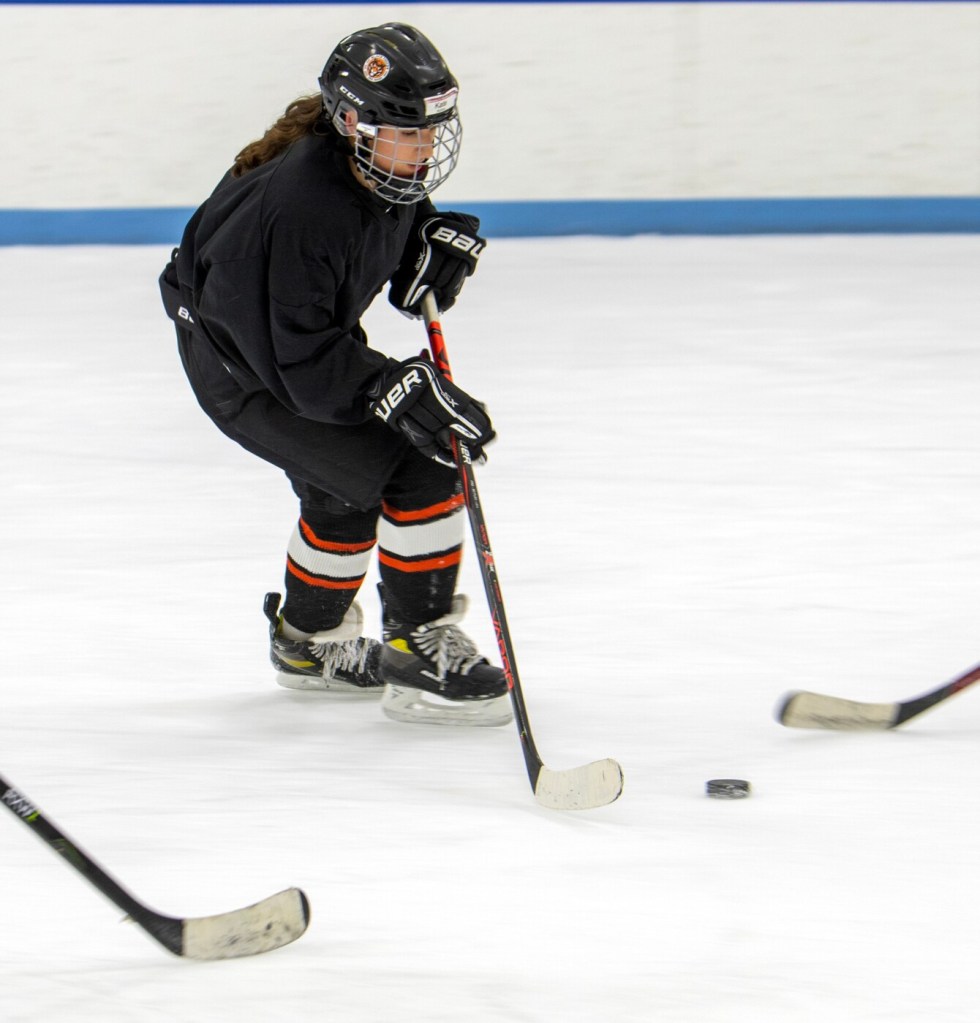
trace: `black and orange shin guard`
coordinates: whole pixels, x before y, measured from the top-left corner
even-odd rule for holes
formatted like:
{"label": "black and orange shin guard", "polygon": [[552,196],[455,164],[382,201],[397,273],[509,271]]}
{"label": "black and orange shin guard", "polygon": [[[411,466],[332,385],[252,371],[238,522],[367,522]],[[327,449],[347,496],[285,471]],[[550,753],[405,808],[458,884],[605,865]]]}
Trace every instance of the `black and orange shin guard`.
{"label": "black and orange shin guard", "polygon": [[376,540],[376,513],[353,512],[349,515],[336,516],[305,508],[289,540],[285,580],[286,596],[284,615],[289,624],[301,631],[310,633],[332,629],[339,625],[354,600],[368,570]]}
{"label": "black and orange shin guard", "polygon": [[402,621],[415,624],[429,622],[448,612],[451,606],[460,564],[465,526],[465,513],[462,495],[457,494],[435,503],[414,502],[403,497],[397,501],[384,501],[378,527],[380,575],[389,612]]}

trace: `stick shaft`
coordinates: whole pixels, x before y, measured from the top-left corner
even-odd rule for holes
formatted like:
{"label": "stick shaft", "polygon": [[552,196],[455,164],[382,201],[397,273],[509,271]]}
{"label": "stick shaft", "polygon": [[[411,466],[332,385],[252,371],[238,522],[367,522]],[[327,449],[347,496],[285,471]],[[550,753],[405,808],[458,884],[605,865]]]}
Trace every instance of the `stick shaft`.
{"label": "stick shaft", "polygon": [[122,886],[87,853],[63,832],[28,799],[0,776],[0,800],[7,808],[92,885],[171,952],[179,953],[181,945],[181,922],[177,919],[165,917],[149,909]]}
{"label": "stick shaft", "polygon": [[[454,437],[453,442],[466,505],[503,670],[507,681],[531,787],[535,790],[543,764],[533,739],[519,676],[498,575],[470,455],[467,446]],[[432,357],[437,369],[452,381],[452,373],[440,320],[440,313],[431,292],[426,294],[422,303]]]}
{"label": "stick shaft", "polygon": [[895,725],[899,725],[965,689],[980,680],[980,665],[976,665],[950,681],[934,690],[921,696],[905,701],[901,704]]}

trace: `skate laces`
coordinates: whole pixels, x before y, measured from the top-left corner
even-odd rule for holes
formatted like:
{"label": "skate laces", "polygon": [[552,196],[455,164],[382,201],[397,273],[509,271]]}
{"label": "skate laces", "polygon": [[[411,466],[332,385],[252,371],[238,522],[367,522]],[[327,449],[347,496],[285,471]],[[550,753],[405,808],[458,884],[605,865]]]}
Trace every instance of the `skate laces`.
{"label": "skate laces", "polygon": [[340,672],[363,674],[366,670],[366,664],[371,645],[369,640],[362,638],[342,641],[312,642],[311,648],[314,655],[322,660],[324,667],[323,672],[325,676]]}
{"label": "skate laces", "polygon": [[452,612],[433,622],[420,626],[411,633],[414,642],[419,651],[433,664],[440,679],[445,679],[449,673],[467,674],[477,665],[485,660],[479,652],[472,640],[455,624],[463,616],[455,607]]}

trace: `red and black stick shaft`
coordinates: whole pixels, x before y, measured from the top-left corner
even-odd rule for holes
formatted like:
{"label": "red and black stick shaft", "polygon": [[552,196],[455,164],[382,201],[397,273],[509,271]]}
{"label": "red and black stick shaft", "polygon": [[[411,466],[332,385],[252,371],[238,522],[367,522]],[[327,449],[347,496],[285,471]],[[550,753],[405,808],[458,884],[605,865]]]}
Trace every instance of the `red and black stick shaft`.
{"label": "red and black stick shaft", "polygon": [[[495,560],[480,499],[471,458],[466,445],[454,436],[453,445],[485,590],[503,669],[511,697],[515,719],[521,740],[523,753],[532,790],[536,790],[543,763],[534,743],[520,681]],[[441,373],[452,381],[452,373],[440,320],[440,311],[430,291],[423,299],[422,304],[433,362]]]}
{"label": "red and black stick shaft", "polygon": [[892,727],[896,727],[976,683],[980,680],[980,664],[977,664],[954,679],[921,696],[900,702]]}

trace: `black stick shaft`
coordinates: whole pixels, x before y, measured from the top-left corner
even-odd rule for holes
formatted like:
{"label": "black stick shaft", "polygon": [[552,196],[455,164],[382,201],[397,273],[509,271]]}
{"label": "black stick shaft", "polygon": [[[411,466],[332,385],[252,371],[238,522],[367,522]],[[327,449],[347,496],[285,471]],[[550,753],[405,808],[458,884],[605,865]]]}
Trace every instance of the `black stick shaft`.
{"label": "black stick shaft", "polygon": [[162,916],[149,909],[124,888],[71,839],[66,835],[27,798],[0,776],[0,802],[97,889],[171,952],[179,953],[182,941],[182,926],[180,920]]}
{"label": "black stick shaft", "polygon": [[[454,437],[453,442],[469,518],[503,669],[510,693],[523,753],[532,790],[536,788],[543,764],[533,739],[519,676],[495,561],[469,452],[465,445]],[[423,298],[423,308],[433,360],[437,369],[452,381],[452,374],[442,329],[439,320],[440,312],[430,292]]]}

